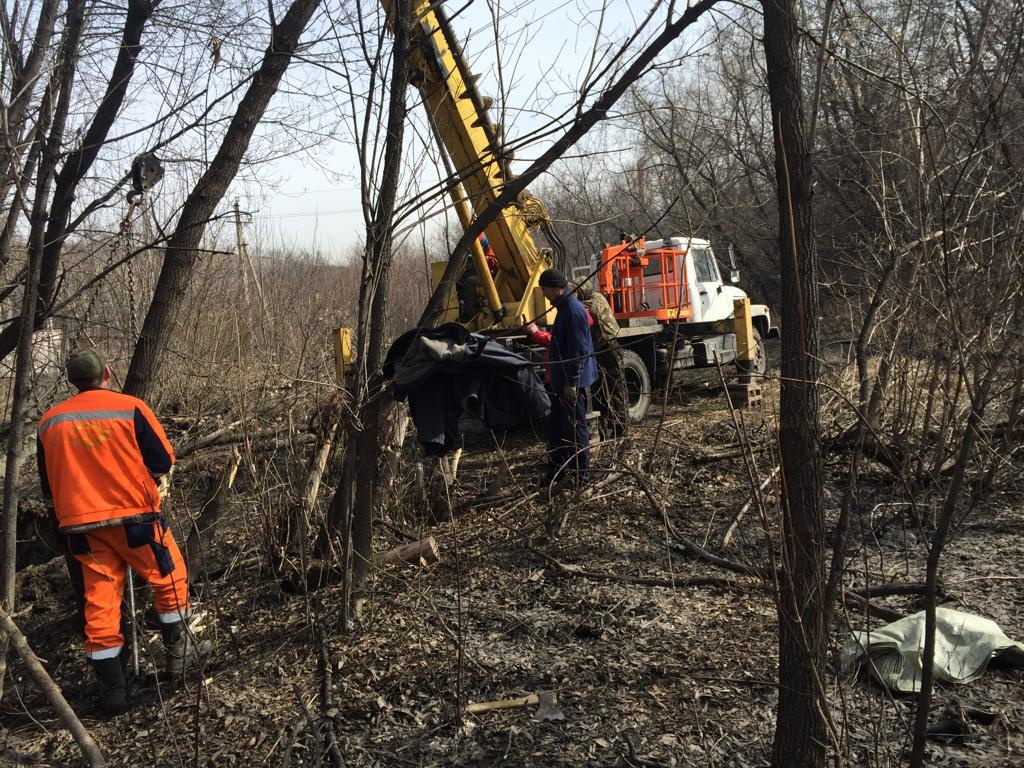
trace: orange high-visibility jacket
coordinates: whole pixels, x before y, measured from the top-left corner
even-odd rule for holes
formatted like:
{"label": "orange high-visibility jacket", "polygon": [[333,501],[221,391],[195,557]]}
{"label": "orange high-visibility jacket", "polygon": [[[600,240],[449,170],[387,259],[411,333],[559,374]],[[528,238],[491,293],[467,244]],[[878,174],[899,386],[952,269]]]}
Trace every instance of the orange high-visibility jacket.
{"label": "orange high-visibility jacket", "polygon": [[84,391],[48,410],[40,421],[37,432],[37,454],[43,497],[52,500],[59,528],[63,528],[159,511],[160,501],[155,476],[166,474],[174,463],[173,451],[162,428],[150,408],[139,399],[117,392],[98,388]]}

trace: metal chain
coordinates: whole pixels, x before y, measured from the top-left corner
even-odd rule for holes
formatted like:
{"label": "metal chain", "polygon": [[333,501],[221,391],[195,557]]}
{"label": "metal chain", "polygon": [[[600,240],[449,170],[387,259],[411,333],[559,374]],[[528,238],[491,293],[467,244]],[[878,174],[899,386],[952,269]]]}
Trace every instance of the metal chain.
{"label": "metal chain", "polygon": [[[108,256],[103,268],[105,269],[115,262],[121,252],[126,248],[128,239],[132,226],[132,215],[138,203],[133,201],[119,227],[118,231],[111,242],[108,252]],[[76,325],[76,332],[66,340],[66,350],[68,355],[77,348],[80,339],[85,336],[88,323],[99,295],[98,285],[91,293],[85,308]],[[53,403],[59,388],[65,383],[63,377],[57,375],[44,403]],[[134,303],[134,292],[131,288],[130,302]],[[132,312],[132,324],[134,333],[134,311]]]}
{"label": "metal chain", "polygon": [[[136,291],[136,276],[135,272],[134,259],[129,258],[126,263],[129,297],[129,322],[130,342],[133,346],[138,337],[137,318]],[[132,223],[128,220],[128,226],[125,235],[126,239],[125,254],[127,256],[127,252],[130,247],[129,237]],[[145,217],[145,209],[140,206],[140,216]]]}

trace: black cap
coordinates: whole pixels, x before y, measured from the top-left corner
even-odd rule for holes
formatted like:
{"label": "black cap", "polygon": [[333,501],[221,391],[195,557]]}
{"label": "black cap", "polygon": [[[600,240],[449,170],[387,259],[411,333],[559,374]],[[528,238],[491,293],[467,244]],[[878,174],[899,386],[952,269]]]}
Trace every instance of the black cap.
{"label": "black cap", "polygon": [[106,366],[106,362],[100,353],[94,349],[87,349],[73,353],[69,358],[66,365],[68,379],[74,381],[95,381],[101,377]]}
{"label": "black cap", "polygon": [[550,268],[541,273],[537,284],[543,287],[550,287],[563,288],[567,287],[567,281],[563,273],[556,269]]}

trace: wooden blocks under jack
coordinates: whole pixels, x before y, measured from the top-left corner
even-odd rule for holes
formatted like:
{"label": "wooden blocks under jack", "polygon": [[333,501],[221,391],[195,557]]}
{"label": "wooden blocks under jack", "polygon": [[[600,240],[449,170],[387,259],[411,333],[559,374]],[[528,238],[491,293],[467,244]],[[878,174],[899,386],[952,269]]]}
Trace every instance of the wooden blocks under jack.
{"label": "wooden blocks under jack", "polygon": [[741,380],[727,385],[728,393],[733,407],[738,408],[747,408],[760,405],[762,401],[762,388],[760,383],[748,380],[746,381]]}

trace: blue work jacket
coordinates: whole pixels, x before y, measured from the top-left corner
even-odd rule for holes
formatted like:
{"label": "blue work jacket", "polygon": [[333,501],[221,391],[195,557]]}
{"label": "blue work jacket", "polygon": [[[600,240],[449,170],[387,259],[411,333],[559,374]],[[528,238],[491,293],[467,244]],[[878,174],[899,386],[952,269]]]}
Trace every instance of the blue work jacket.
{"label": "blue work jacket", "polygon": [[557,393],[567,384],[582,388],[589,387],[597,381],[597,369],[593,353],[593,347],[587,313],[583,305],[573,293],[567,291],[553,303],[557,313],[552,329],[552,339],[549,351],[550,383],[553,390]]}

